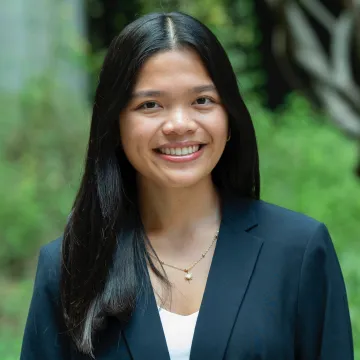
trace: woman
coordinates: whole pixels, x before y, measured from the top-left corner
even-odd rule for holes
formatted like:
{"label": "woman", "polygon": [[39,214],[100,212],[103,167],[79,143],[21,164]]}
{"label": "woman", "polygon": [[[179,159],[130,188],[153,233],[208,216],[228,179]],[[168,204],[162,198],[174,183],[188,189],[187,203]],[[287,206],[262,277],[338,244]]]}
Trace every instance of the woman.
{"label": "woman", "polygon": [[206,27],[190,16],[179,13],[147,15],[128,25],[112,43],[105,59],[96,93],[84,175],[63,236],[41,249],[33,296],[25,331],[21,356],[23,360],[53,360],[94,358],[104,360],[256,359],[353,360],[352,337],[346,293],[341,271],[328,231],[324,225],[308,217],[259,200],[260,188],[258,154],[254,129],[249,113],[239,93],[235,76],[225,52],[215,37]]}

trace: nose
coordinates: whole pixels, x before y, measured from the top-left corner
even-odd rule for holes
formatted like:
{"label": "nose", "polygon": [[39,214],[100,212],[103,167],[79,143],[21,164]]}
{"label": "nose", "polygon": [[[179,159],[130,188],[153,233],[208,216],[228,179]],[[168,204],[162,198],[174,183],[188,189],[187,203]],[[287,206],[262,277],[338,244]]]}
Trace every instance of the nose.
{"label": "nose", "polygon": [[197,127],[197,123],[191,118],[190,114],[183,109],[178,108],[169,114],[169,117],[163,126],[163,133],[166,135],[176,134],[177,135],[183,135],[187,133],[196,131]]}

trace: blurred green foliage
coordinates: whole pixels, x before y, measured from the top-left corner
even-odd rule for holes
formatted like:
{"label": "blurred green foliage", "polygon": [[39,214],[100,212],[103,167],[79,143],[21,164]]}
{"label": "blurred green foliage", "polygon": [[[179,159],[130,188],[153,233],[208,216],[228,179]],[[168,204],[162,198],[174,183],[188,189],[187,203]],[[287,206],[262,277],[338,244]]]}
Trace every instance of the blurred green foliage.
{"label": "blurred green foliage", "polygon": [[[168,11],[171,6],[194,15],[209,25],[225,46],[238,75],[240,87],[251,110],[257,133],[260,152],[263,199],[312,216],[326,223],[333,237],[347,285],[356,349],[356,359],[360,360],[360,269],[357,256],[360,252],[359,236],[360,184],[352,174],[355,160],[355,145],[330,125],[325,117],[313,111],[309,104],[298,94],[291,95],[283,108],[276,112],[271,112],[263,108],[259,99],[257,88],[263,82],[262,71],[258,64],[259,55],[256,51],[256,42],[260,35],[256,32],[256,23],[250,1],[238,2],[231,0],[173,1],[159,7],[157,1],[149,0],[141,4],[141,13],[157,10]],[[17,96],[0,92],[0,106],[2,110],[0,140],[0,240],[0,360],[18,360],[24,325],[30,300],[39,247],[58,236],[62,231],[73,201],[81,175],[91,115],[90,106],[71,93],[66,91],[50,80],[51,76],[45,73],[42,79],[35,80]],[[97,74],[99,68],[99,54],[94,54],[89,60]]]}
{"label": "blurred green foliage", "polygon": [[2,114],[2,132],[0,142],[0,170],[1,176],[0,196],[2,204],[0,211],[1,234],[0,265],[1,272],[13,275],[22,274],[24,265],[27,259],[35,254],[43,240],[62,230],[64,216],[69,212],[81,169],[81,158],[84,154],[85,138],[89,125],[89,109],[72,98],[58,89],[47,80],[32,84],[20,97],[10,97],[0,93],[0,108],[5,109],[17,108],[17,114]]}

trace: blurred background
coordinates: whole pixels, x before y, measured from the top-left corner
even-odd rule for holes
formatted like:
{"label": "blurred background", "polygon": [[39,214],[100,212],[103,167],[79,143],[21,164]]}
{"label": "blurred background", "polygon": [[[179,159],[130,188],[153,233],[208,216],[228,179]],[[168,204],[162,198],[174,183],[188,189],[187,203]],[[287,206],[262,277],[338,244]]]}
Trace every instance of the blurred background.
{"label": "blurred background", "polygon": [[0,275],[0,360],[18,360],[22,336],[31,296],[39,247],[61,235],[79,183],[89,129],[93,96],[104,54],[112,39],[128,23],[146,12],[180,10],[197,17],[211,28],[225,47],[237,74],[241,91],[252,114],[258,137],[261,163],[263,199],[307,214],[327,224],[335,244],[347,286],[356,351],[356,360],[360,360],[360,76],[360,0],[134,0],[0,0]]}

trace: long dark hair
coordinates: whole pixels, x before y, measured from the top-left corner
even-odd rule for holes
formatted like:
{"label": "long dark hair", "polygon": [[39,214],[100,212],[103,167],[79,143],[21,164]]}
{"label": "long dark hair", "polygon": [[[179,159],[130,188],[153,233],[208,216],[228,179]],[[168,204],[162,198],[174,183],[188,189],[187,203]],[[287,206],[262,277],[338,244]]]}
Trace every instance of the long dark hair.
{"label": "long dark hair", "polygon": [[147,238],[138,211],[135,172],[121,148],[119,125],[119,114],[127,104],[139,70],[144,62],[155,53],[185,47],[194,49],[200,56],[218,91],[228,115],[231,138],[227,144],[221,158],[212,173],[214,183],[220,191],[258,200],[260,188],[258,153],[254,129],[250,115],[239,92],[236,77],[224,49],[210,30],[191,16],[177,12],[148,14],[129,24],[111,43],[103,64],[95,97],[84,174],[64,234],[62,245],[61,288],[61,301],[63,314],[67,328],[79,351],[93,356],[93,337],[97,329],[104,323],[106,316],[115,315],[125,325],[133,312],[138,292],[149,286],[147,262],[158,276],[164,280],[162,274],[157,271],[149,255]]}

